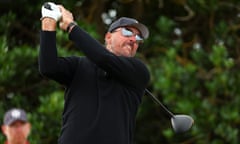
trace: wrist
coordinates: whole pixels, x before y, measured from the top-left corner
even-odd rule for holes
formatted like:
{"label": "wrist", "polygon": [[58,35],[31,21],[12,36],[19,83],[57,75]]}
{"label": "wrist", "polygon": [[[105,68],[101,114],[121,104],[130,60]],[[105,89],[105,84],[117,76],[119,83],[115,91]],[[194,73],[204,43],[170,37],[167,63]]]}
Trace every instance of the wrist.
{"label": "wrist", "polygon": [[66,30],[69,34],[70,33],[73,27],[77,25],[78,24],[74,21],[72,22],[70,22],[67,27]]}
{"label": "wrist", "polygon": [[46,17],[41,20],[42,22],[42,30],[51,31],[55,31],[56,29],[57,22],[53,19],[51,18]]}

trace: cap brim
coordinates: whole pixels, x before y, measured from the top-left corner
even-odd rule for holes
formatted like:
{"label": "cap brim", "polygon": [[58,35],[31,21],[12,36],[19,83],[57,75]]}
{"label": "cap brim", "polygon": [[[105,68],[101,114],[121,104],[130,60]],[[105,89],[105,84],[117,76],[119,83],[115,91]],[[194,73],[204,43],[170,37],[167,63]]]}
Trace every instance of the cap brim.
{"label": "cap brim", "polygon": [[25,122],[29,122],[25,119],[21,119],[17,118],[19,119],[13,119],[9,121],[6,123],[4,124],[6,125],[10,125],[17,121]]}

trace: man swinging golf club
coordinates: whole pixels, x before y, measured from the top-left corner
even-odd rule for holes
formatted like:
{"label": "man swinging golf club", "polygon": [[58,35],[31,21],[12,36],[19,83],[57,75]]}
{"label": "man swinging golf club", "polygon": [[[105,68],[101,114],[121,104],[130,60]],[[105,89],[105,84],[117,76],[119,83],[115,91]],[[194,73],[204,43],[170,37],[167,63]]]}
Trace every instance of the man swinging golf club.
{"label": "man swinging golf club", "polygon": [[[40,50],[39,59],[40,69],[40,73],[44,76],[57,82],[65,86],[66,89],[64,98],[65,102],[62,117],[62,128],[58,143],[61,144],[134,144],[134,131],[136,115],[150,77],[149,72],[145,65],[138,59],[134,57],[140,44],[149,36],[148,28],[134,19],[125,17],[120,18],[111,24],[105,36],[105,46],[100,43],[93,38],[79,26],[75,23],[71,12],[66,9],[62,6],[49,2],[42,6]],[[78,49],[84,53],[85,57],[72,56],[66,57],[58,57],[56,43],[56,30],[58,22],[61,29],[69,34],[69,39],[73,41]]]}
{"label": "man swinging golf club", "polygon": [[[149,31],[147,27],[134,19],[126,17],[121,17],[111,24],[105,36],[105,47],[93,38],[79,26],[75,23],[71,12],[62,6],[49,2],[42,6],[40,49],[39,57],[40,71],[42,75],[59,83],[65,86],[65,100],[64,109],[62,117],[62,128],[58,143],[63,144],[134,144],[134,139],[133,135],[135,124],[136,114],[146,87],[150,78],[149,72],[145,65],[138,59],[134,57],[140,44],[149,37]],[[56,30],[58,22],[61,29],[65,31],[69,34],[69,39],[74,42],[77,48],[85,54],[85,57],[72,56],[66,57],[58,57],[56,43]]]}

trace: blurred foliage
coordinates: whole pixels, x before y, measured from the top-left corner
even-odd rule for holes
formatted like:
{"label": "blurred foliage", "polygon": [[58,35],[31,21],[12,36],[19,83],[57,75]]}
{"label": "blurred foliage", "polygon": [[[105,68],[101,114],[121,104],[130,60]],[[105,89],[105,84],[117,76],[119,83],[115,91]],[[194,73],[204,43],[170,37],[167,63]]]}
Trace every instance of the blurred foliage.
{"label": "blurred foliage", "polygon": [[[193,1],[181,0],[103,0],[82,0],[76,1],[70,0],[54,1],[60,3],[72,11],[76,20],[80,26],[101,42],[104,43],[104,35],[110,22],[118,17],[124,16],[133,17],[147,25],[150,30],[150,38],[144,44],[137,55],[146,63],[151,73],[151,80],[148,89],[173,112],[177,114],[186,114],[192,116],[195,122],[191,130],[182,134],[175,134],[171,127],[170,121],[163,110],[146,95],[139,110],[136,127],[135,138],[137,144],[156,144],[160,143],[171,144],[236,144],[240,143],[240,113],[239,109],[240,101],[240,75],[239,71],[240,63],[240,0],[197,0]],[[0,116],[3,117],[4,112],[11,107],[20,107],[29,112],[29,117],[32,124],[32,132],[30,138],[32,144],[45,143],[43,144],[57,143],[61,125],[61,115],[63,107],[64,88],[56,83],[48,80],[41,76],[38,71],[38,58],[41,6],[45,1],[13,0],[0,1],[0,93]],[[82,55],[68,39],[68,35],[62,31],[57,30],[57,44],[60,56],[77,55]],[[5,140],[4,136],[0,133],[0,141]]]}

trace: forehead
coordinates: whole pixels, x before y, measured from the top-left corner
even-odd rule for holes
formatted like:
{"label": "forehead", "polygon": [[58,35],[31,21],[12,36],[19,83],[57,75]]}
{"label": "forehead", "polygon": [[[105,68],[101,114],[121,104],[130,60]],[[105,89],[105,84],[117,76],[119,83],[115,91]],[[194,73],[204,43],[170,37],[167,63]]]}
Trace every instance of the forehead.
{"label": "forehead", "polygon": [[26,122],[19,120],[14,121],[12,124],[8,125],[11,127],[18,125],[25,125],[26,123]]}

